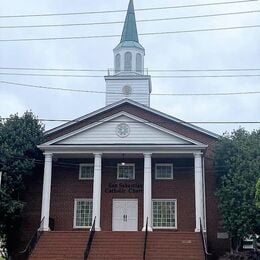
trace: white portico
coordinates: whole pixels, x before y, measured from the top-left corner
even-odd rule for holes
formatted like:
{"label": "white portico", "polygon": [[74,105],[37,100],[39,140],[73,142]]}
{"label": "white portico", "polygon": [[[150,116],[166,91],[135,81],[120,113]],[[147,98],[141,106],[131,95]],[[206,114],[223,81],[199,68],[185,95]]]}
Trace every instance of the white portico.
{"label": "white portico", "polygon": [[[102,208],[101,204],[102,192],[102,160],[109,158],[136,157],[143,158],[143,203],[142,207],[143,215],[143,231],[145,227],[148,218],[148,231],[153,230],[152,193],[152,160],[158,158],[190,157],[194,159],[195,220],[195,231],[200,231],[200,218],[205,226],[204,184],[203,153],[207,147],[207,145],[160,126],[156,123],[150,122],[127,112],[121,111],[96,122],[84,126],[53,139],[39,146],[44,151],[45,159],[42,205],[42,218],[44,218],[43,227],[44,230],[49,230],[49,223],[51,196],[52,164],[53,158],[71,157],[72,158],[92,158],[94,166],[93,187],[93,204],[92,219],[96,218],[96,230],[102,230],[101,215]],[[151,109],[138,104],[132,101],[128,100],[107,107],[94,114],[87,115],[79,120],[83,121],[89,118],[113,109],[123,104],[130,104],[134,106],[140,106],[150,111]],[[62,127],[54,130],[57,131],[62,130]],[[65,128],[70,126],[68,124]]]}

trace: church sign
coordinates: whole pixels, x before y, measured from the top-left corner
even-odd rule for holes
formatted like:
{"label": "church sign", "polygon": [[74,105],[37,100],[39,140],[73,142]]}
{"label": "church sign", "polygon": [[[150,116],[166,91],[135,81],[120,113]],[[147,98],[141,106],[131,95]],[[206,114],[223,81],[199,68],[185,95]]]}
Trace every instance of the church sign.
{"label": "church sign", "polygon": [[134,184],[118,183],[109,183],[105,189],[105,192],[108,193],[143,193],[143,184],[139,184],[135,183]]}

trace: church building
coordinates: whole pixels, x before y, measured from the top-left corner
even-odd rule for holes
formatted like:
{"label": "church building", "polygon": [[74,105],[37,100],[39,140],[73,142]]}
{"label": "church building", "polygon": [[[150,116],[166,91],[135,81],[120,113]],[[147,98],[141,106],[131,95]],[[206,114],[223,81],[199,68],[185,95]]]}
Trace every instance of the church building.
{"label": "church building", "polygon": [[207,258],[207,250],[213,259],[223,252],[227,243],[227,236],[221,229],[215,195],[215,180],[213,164],[213,147],[219,135],[149,107],[152,90],[152,79],[144,68],[145,49],[139,41],[135,17],[133,1],[130,1],[120,42],[114,49],[114,69],[109,71],[105,77],[106,89],[106,102],[105,107],[45,132],[45,142],[38,146],[45,156],[44,169],[32,178],[27,198],[22,229],[26,242],[40,223],[41,236],[31,253],[30,259],[83,259],[90,233],[93,237],[88,259],[103,259],[188,259],[201,260]]}

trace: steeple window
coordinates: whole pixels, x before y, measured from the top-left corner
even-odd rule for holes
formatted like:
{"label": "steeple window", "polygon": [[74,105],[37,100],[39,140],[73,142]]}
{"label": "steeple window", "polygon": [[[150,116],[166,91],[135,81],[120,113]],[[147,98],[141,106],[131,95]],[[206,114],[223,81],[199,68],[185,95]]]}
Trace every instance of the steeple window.
{"label": "steeple window", "polygon": [[124,70],[127,71],[132,71],[132,54],[131,52],[127,52],[125,53],[125,57]]}
{"label": "steeple window", "polygon": [[136,58],[136,71],[140,73],[142,73],[142,57],[140,53],[137,53]]}
{"label": "steeple window", "polygon": [[115,58],[115,71],[116,73],[120,72],[121,68],[121,55],[119,54],[117,54]]}

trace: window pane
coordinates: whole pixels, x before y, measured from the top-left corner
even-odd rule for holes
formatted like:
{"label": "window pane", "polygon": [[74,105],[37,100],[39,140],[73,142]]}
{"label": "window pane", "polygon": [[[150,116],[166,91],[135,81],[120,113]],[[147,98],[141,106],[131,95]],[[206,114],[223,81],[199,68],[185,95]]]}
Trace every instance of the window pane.
{"label": "window pane", "polygon": [[94,175],[94,165],[81,165],[80,168],[80,178],[85,179],[93,179]]}
{"label": "window pane", "polygon": [[121,62],[121,58],[120,54],[118,54],[116,55],[115,64],[115,70],[116,74],[118,72],[120,72]]}
{"label": "window pane", "polygon": [[132,53],[130,52],[126,52],[125,55],[125,63],[124,70],[127,71],[132,71]]}
{"label": "window pane", "polygon": [[134,165],[119,165],[118,168],[118,178],[121,179],[134,179]]}
{"label": "window pane", "polygon": [[76,203],[76,227],[84,227],[91,226],[92,224],[92,210],[93,204],[91,200],[77,200]]}
{"label": "window pane", "polygon": [[136,56],[136,71],[140,73],[142,72],[142,58],[141,54],[138,53]]}
{"label": "window pane", "polygon": [[172,165],[156,165],[156,178],[159,179],[172,179]]}
{"label": "window pane", "polygon": [[161,228],[159,227],[165,228],[170,227],[168,228],[176,227],[175,212],[176,208],[175,210],[176,205],[175,201],[161,200],[159,201],[153,201],[153,225],[156,229],[156,227]]}

